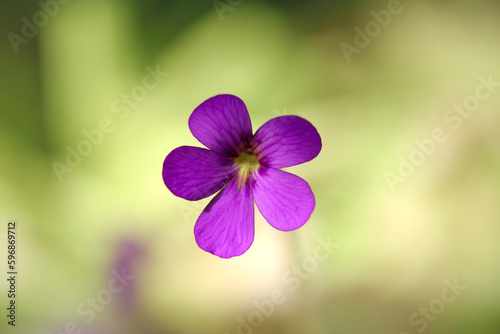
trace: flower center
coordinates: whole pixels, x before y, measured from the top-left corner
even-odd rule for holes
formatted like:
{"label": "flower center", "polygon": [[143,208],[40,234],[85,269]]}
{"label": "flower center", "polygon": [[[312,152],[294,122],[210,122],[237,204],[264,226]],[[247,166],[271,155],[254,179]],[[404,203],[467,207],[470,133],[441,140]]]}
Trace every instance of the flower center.
{"label": "flower center", "polygon": [[238,189],[242,189],[246,183],[250,175],[250,173],[255,171],[259,169],[260,165],[259,158],[254,154],[252,153],[242,152],[234,161],[236,165],[239,169],[237,177],[237,183]]}

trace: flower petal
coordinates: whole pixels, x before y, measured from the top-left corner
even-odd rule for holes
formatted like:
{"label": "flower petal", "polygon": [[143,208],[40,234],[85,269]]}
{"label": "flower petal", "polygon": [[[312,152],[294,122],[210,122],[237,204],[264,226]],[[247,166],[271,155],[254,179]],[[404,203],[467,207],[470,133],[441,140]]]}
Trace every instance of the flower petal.
{"label": "flower petal", "polygon": [[264,218],[275,228],[279,230],[286,231],[297,229],[306,223],[315,207],[315,199],[309,184],[301,178],[293,174],[275,169],[261,169],[258,173],[254,174],[255,182],[252,189],[256,205]]}
{"label": "flower petal", "polygon": [[320,152],[322,147],[321,138],[314,126],[306,120],[297,116],[282,116],[270,120],[260,127],[257,131],[253,140],[252,145],[255,153],[259,156],[261,163],[267,167],[276,168],[280,168],[289,167],[309,161],[316,157]]}
{"label": "flower petal", "polygon": [[201,214],[198,219],[194,228],[195,239],[199,247],[208,252],[223,258],[228,258],[241,255],[246,252],[253,242],[254,238],[254,208],[251,188],[249,184],[242,189],[238,191],[236,180],[233,180],[219,193],[214,197]]}
{"label": "flower petal", "polygon": [[209,148],[226,156],[236,157],[238,149],[244,143],[249,143],[252,137],[252,130],[251,121],[246,106],[240,98],[232,95],[218,95],[207,100],[195,109],[191,115],[189,121],[189,127],[193,135],[204,145]]}
{"label": "flower petal", "polygon": [[218,153],[203,148],[187,146],[183,146],[173,150],[164,160],[163,169],[163,180],[168,189],[175,195],[188,200],[198,200],[209,196],[215,193],[222,188],[232,179],[236,172],[232,161]]}

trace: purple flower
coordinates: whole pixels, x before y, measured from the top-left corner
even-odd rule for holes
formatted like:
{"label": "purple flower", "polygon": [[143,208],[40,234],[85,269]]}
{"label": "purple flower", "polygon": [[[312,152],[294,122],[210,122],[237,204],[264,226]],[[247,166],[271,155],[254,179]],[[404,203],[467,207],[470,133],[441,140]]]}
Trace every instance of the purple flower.
{"label": "purple flower", "polygon": [[207,100],[195,109],[189,120],[189,127],[193,135],[209,149],[187,146],[176,148],[166,157],[163,166],[163,180],[168,189],[175,195],[187,200],[196,201],[212,195],[220,190],[203,211],[197,220],[194,229],[195,238],[199,247],[222,258],[228,258],[241,255],[248,250],[254,240],[254,200],[263,217],[276,229],[284,231],[294,230],[304,225],[309,218],[315,206],[315,199],[311,189],[307,182],[297,176],[279,169],[310,161],[318,155],[322,147],[321,138],[312,124],[297,116],[283,116],[272,119],[260,127],[253,136],[250,115],[243,101],[234,95],[218,95]]}

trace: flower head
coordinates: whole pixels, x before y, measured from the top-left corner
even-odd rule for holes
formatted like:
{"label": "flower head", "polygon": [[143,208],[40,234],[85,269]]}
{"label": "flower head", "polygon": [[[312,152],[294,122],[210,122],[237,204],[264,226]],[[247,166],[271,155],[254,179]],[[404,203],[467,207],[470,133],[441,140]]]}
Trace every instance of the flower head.
{"label": "flower head", "polygon": [[176,196],[193,201],[202,199],[218,192],[200,215],[194,227],[195,240],[201,249],[223,258],[228,258],[245,253],[252,244],[254,237],[254,200],[263,217],[276,229],[284,231],[294,230],[304,225],[309,218],[315,206],[315,199],[311,189],[307,182],[297,176],[279,169],[310,161],[318,155],[322,146],[320,137],[316,129],[306,120],[297,116],[283,116],[272,119],[260,127],[253,136],[249,112],[242,100],[232,95],[218,95],[207,100],[195,109],[189,120],[189,127],[193,135],[209,149],[188,146],[184,146],[174,149],[165,159],[163,166],[163,180],[168,189]]}

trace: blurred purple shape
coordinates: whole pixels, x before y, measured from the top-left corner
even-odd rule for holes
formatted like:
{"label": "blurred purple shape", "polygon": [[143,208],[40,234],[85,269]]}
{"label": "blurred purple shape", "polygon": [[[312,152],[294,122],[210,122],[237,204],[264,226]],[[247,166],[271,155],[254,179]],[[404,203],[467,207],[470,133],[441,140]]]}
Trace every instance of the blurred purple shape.
{"label": "blurred purple shape", "polygon": [[141,262],[144,258],[144,253],[143,246],[136,241],[126,239],[121,241],[120,241],[117,247],[117,255],[110,275],[115,278],[119,276],[127,278],[127,283],[123,285],[123,290],[115,296],[117,302],[118,312],[123,313],[128,316],[136,313],[138,296],[137,295],[137,264]]}

